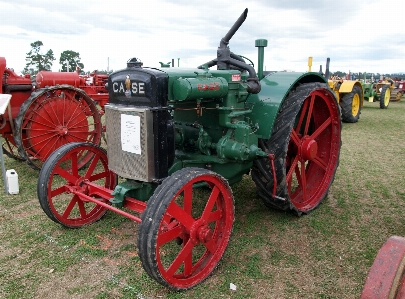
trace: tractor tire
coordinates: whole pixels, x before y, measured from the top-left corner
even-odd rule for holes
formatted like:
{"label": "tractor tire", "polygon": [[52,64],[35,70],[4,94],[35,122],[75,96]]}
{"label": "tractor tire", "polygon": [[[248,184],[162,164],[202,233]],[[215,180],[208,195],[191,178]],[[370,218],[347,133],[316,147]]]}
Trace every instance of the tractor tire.
{"label": "tractor tire", "polygon": [[340,104],[342,112],[342,121],[348,123],[354,123],[358,121],[360,117],[361,112],[361,108],[362,94],[361,90],[358,86],[354,86],[352,92],[348,93],[343,96]]}
{"label": "tractor tire", "polygon": [[[42,167],[39,176],[37,186],[37,194],[41,208],[50,219],[57,223],[69,228],[77,228],[91,224],[97,221],[106,213],[107,209],[97,204],[87,201],[82,200],[72,192],[72,189],[88,192],[83,186],[84,181],[93,183],[102,186],[111,190],[115,188],[118,179],[117,175],[108,169],[108,163],[106,151],[100,147],[93,144],[84,142],[80,143],[75,142],[63,145],[51,154]],[[93,158],[94,157],[86,171],[79,171],[78,165],[81,156],[85,155],[90,151]],[[97,198],[97,194],[89,194],[85,194]]]}
{"label": "tractor tire", "polygon": [[[21,105],[20,110],[15,120],[16,126],[15,140],[20,156],[24,158],[28,165],[34,169],[40,170],[43,163],[56,149],[65,144],[76,142],[88,142],[97,145],[101,143],[102,127],[100,114],[94,101],[82,90],[69,85],[58,85],[47,88],[40,89],[32,93],[30,97]],[[83,156],[79,162],[79,168],[83,167],[93,158],[90,156]]]}
{"label": "tractor tire", "polygon": [[[307,83],[300,86],[287,95],[279,110],[270,139],[260,139],[259,144],[264,151],[275,156],[275,162],[276,182],[274,182],[272,167],[267,159],[256,160],[252,169],[252,178],[256,185],[258,195],[267,207],[291,211],[299,216],[308,213],[317,207],[327,195],[329,188],[333,181],[338,166],[341,143],[341,114],[340,107],[332,90],[325,83]],[[274,183],[277,183],[275,195],[273,193]]]}
{"label": "tractor tire", "polygon": [[205,280],[215,270],[227,247],[232,231],[234,219],[234,202],[232,191],[229,186],[227,180],[218,174],[208,170],[199,168],[183,168],[168,177],[158,186],[153,195],[148,201],[146,208],[142,215],[142,221],[139,228],[138,237],[138,253],[144,269],[149,276],[164,286],[177,291],[191,288]]}
{"label": "tractor tire", "polygon": [[387,109],[390,101],[391,91],[389,85],[384,85],[381,90],[380,97],[380,101],[379,99],[380,104],[380,108],[383,109]]}

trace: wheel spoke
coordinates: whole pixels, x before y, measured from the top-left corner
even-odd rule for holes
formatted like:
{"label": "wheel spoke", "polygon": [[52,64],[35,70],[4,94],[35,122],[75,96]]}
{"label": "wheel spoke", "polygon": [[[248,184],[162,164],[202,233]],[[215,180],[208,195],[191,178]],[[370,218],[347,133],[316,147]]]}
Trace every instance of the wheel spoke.
{"label": "wheel spoke", "polygon": [[318,157],[316,157],[311,161],[313,162],[323,169],[325,172],[327,169],[327,165],[321,158],[317,156]]}
{"label": "wheel spoke", "polygon": [[72,175],[76,176],[77,177],[79,176],[78,171],[78,152],[74,152],[73,154],[72,152],[71,159],[71,169]]}
{"label": "wheel spoke", "polygon": [[173,260],[172,264],[168,267],[167,272],[166,270],[167,275],[173,276],[183,263],[186,259],[188,256],[192,254],[192,250],[194,246],[194,244],[189,240],[185,245],[180,251],[176,258]]}
{"label": "wheel spoke", "polygon": [[299,186],[302,186],[303,182],[302,181],[301,173],[298,163],[294,169],[294,172],[296,176],[297,181]]}
{"label": "wheel spoke", "polygon": [[214,254],[217,249],[217,245],[215,241],[215,240],[212,239],[207,242],[202,243],[204,244],[204,245],[211,254]]}
{"label": "wheel spoke", "polygon": [[56,168],[55,166],[54,173],[55,173],[59,175],[65,179],[69,182],[73,184],[76,183],[77,179],[77,177],[72,175],[72,174],[67,171],[59,166],[57,166]]}
{"label": "wheel spoke", "polygon": [[53,197],[57,196],[65,192],[66,192],[66,186],[64,185],[62,186],[61,186],[51,191],[50,196]]}
{"label": "wheel spoke", "polygon": [[311,138],[315,140],[331,123],[332,122],[331,117],[330,117],[326,119],[321,126],[318,127],[310,136]]}
{"label": "wheel spoke", "polygon": [[84,202],[82,200],[78,199],[77,201],[78,205],[81,218],[84,219],[86,218],[87,214],[84,204]]}
{"label": "wheel spoke", "polygon": [[167,209],[167,213],[169,214],[182,224],[186,229],[191,230],[191,228],[195,221],[192,216],[182,209],[178,204],[173,201],[172,201]]}
{"label": "wheel spoke", "polygon": [[290,140],[297,146],[301,145],[300,144],[300,138],[295,130],[294,129],[291,133],[291,135]]}
{"label": "wheel spoke", "polygon": [[66,208],[62,216],[62,218],[67,219],[69,219],[69,216],[73,209],[75,205],[78,201],[80,201],[77,195],[74,195]]}
{"label": "wheel spoke", "polygon": [[157,246],[159,246],[159,247],[165,244],[174,240],[180,236],[183,231],[183,229],[181,226],[177,225],[176,226],[158,235]]}
{"label": "wheel spoke", "polygon": [[32,124],[32,123],[37,124],[43,127],[49,128],[50,130],[54,130],[55,126],[55,123],[43,117],[42,115],[35,111],[31,112],[39,117],[50,123],[49,125],[45,123],[44,122],[34,118],[27,119],[22,128],[24,129],[28,129],[34,131],[41,131],[41,129],[33,129],[28,127]]}
{"label": "wheel spoke", "polygon": [[192,262],[193,254],[191,250],[190,254],[187,255],[184,262],[184,275],[185,277],[189,277],[192,273],[193,269],[193,260]]}
{"label": "wheel spoke", "polygon": [[89,179],[91,175],[96,167],[100,159],[100,157],[99,155],[95,155],[90,164],[87,171],[86,170],[86,174],[83,176],[88,179]]}
{"label": "wheel spoke", "polygon": [[193,192],[193,188],[192,184],[188,184],[190,185],[185,186],[183,193],[184,199],[184,203],[183,205],[184,211],[190,215],[192,214],[192,204]]}
{"label": "wheel spoke", "polygon": [[218,187],[216,186],[214,186],[207,202],[205,207],[201,218],[204,220],[207,220],[215,204],[218,197],[220,191]]}
{"label": "wheel spoke", "polygon": [[207,218],[207,223],[215,222],[216,221],[220,220],[223,216],[223,212],[221,210],[217,210],[215,211],[210,213]]}
{"label": "wheel spoke", "polygon": [[295,156],[291,164],[287,174],[286,176],[286,180],[287,182],[290,181],[291,183],[293,173],[298,164],[299,158],[298,156]]}
{"label": "wheel spoke", "polygon": [[304,131],[303,135],[307,135],[308,133],[309,126],[312,118],[314,103],[315,99],[315,95],[313,93],[310,99],[310,103],[308,111],[306,118],[305,130]]}
{"label": "wheel spoke", "polygon": [[[55,120],[57,120],[53,122],[59,124],[57,125],[61,125],[64,123],[61,123],[57,114],[55,110],[54,109],[53,105],[48,105],[53,113],[55,117]],[[58,101],[56,101],[56,104],[58,104]]]}
{"label": "wheel spoke", "polygon": [[303,198],[304,202],[306,201],[307,197],[307,186],[306,173],[305,162],[303,161],[301,161],[301,189],[303,193]]}
{"label": "wheel spoke", "polygon": [[89,177],[88,180],[92,182],[95,181],[99,180],[103,178],[107,178],[110,174],[111,173],[107,170],[108,171],[101,172],[96,174]]}
{"label": "wheel spoke", "polygon": [[308,101],[305,101],[301,109],[301,112],[299,116],[299,119],[295,128],[295,132],[298,134],[302,126],[303,120],[304,122],[305,112],[308,108]]}

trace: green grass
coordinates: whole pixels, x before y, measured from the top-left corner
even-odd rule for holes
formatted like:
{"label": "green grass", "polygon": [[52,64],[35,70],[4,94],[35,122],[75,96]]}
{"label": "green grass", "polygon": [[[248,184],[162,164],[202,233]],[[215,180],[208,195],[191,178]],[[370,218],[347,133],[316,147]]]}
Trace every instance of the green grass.
{"label": "green grass", "polygon": [[[386,110],[379,109],[378,103],[365,103],[359,122],[354,124],[343,124],[340,164],[328,196],[318,208],[308,215],[297,217],[291,214],[268,209],[256,196],[254,184],[249,176],[245,176],[242,182],[232,186],[235,199],[235,220],[232,237],[222,260],[213,274],[205,282],[190,290],[183,292],[173,292],[157,283],[146,274],[137,255],[137,233],[139,225],[109,211],[98,223],[78,229],[66,229],[50,220],[41,209],[36,194],[36,181],[39,174],[24,163],[5,158],[6,169],[14,168],[19,176],[20,194],[13,195],[0,194],[0,298],[204,298],[359,298],[368,272],[378,251],[386,240],[393,235],[405,236],[405,189],[404,185],[405,153],[405,101],[391,103]],[[237,291],[231,291],[229,287],[230,282],[237,286]],[[1,180],[0,191],[4,190]]]}

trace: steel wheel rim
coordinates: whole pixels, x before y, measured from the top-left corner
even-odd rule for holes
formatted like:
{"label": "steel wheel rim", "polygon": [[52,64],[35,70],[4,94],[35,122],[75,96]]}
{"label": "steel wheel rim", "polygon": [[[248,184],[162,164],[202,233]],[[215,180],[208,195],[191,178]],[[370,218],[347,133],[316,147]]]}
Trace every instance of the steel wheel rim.
{"label": "steel wheel rim", "polygon": [[384,106],[388,106],[389,104],[391,92],[392,91],[388,88],[387,88],[385,93],[384,96]]}
{"label": "steel wheel rim", "polygon": [[[99,115],[95,105],[93,107],[88,103],[89,99],[74,90],[65,89],[61,90],[55,89],[42,94],[37,98],[29,109],[26,114],[27,118],[23,120],[21,128],[22,134],[22,144],[31,162],[38,161],[34,164],[42,164],[56,149],[65,144],[76,142],[89,142],[97,145],[100,144],[102,127]],[[78,168],[83,167],[91,158],[91,154],[81,160]]]}
{"label": "steel wheel rim", "polygon": [[352,106],[352,114],[353,116],[357,116],[360,108],[360,99],[358,94],[356,92],[353,97]]}
{"label": "steel wheel rim", "polygon": [[[230,189],[220,179],[213,175],[202,175],[191,180],[186,184],[174,195],[160,224],[159,231],[157,238],[156,254],[158,267],[161,274],[166,281],[173,286],[183,289],[191,287],[197,284],[206,278],[216,266],[221,258],[228,244],[232,229],[234,215],[233,208],[233,198]],[[204,209],[200,216],[195,218],[190,215],[193,203],[192,201],[194,192],[193,184],[204,182],[210,186],[211,190],[210,196]],[[179,241],[181,238],[181,249],[172,261],[163,261],[163,250],[174,241]],[[184,196],[184,209],[179,210],[175,201],[182,193]],[[197,253],[198,257],[192,256],[192,250],[197,251],[201,245],[205,247],[202,254]],[[216,210],[211,209],[215,206]]]}
{"label": "steel wheel rim", "polygon": [[339,111],[329,97],[319,90],[314,90],[305,100],[302,106],[301,110],[297,116],[296,123],[291,133],[287,155],[286,172],[286,178],[290,200],[298,210],[305,212],[310,210],[317,206],[321,197],[326,193],[330,184],[333,179],[339,156],[340,140],[340,130]]}
{"label": "steel wheel rim", "polygon": [[[77,195],[72,194],[70,190],[74,189],[82,192],[90,196],[95,196],[88,193],[85,184],[86,181],[95,182],[107,188],[113,188],[116,184],[116,177],[108,169],[107,157],[105,153],[94,147],[84,146],[80,146],[74,148],[61,157],[55,164],[49,177],[49,181],[47,191],[47,195],[49,208],[54,217],[61,223],[69,227],[78,227],[95,222],[105,213],[106,209],[99,205],[89,202],[84,202]],[[85,170],[79,171],[78,162],[80,158],[87,151],[91,151],[94,157]]]}

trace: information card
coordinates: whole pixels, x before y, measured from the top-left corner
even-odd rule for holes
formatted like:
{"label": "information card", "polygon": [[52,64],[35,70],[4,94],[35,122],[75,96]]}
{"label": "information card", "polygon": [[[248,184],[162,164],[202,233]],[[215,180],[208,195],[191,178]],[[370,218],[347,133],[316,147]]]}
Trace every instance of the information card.
{"label": "information card", "polygon": [[140,155],[141,153],[140,125],[140,117],[132,115],[121,114],[121,140],[122,150]]}

